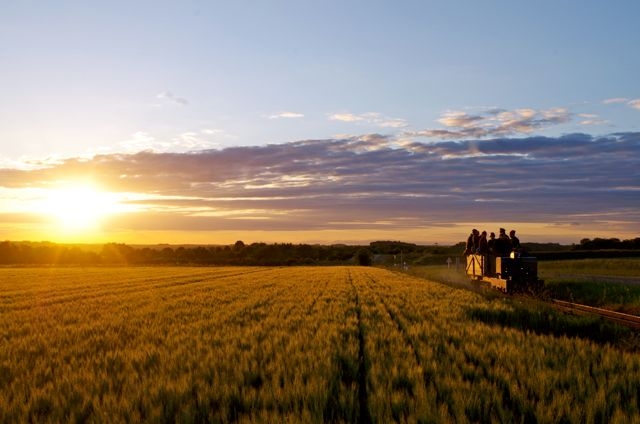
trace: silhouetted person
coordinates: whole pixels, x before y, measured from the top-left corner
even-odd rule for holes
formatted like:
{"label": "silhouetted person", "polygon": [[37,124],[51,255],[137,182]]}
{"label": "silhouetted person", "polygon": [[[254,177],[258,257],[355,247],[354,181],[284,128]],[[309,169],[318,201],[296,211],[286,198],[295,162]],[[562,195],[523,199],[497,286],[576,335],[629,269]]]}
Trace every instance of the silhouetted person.
{"label": "silhouetted person", "polygon": [[480,243],[480,232],[476,229],[473,230],[474,238],[473,240],[474,244],[474,253],[477,253]]}
{"label": "silhouetted person", "polygon": [[487,255],[489,251],[487,237],[487,232],[483,231],[480,236],[479,239],[478,244],[477,253],[483,255]]}
{"label": "silhouetted person", "polygon": [[489,238],[488,242],[487,240],[488,253],[486,257],[486,274],[490,276],[494,276],[495,272],[495,258],[497,254],[496,246],[497,242],[494,232],[491,232]]}
{"label": "silhouetted person", "polygon": [[472,230],[467,239],[465,248],[464,253],[464,255],[468,255],[472,253],[473,247],[473,236],[474,238],[473,230]]}
{"label": "silhouetted person", "polygon": [[467,240],[466,246],[464,254],[467,255],[476,253],[479,243],[479,233],[477,229],[473,229],[469,236]]}
{"label": "silhouetted person", "polygon": [[520,249],[521,247],[519,239],[516,236],[516,232],[515,230],[511,230],[509,235],[512,248],[515,249]]}
{"label": "silhouetted person", "polygon": [[478,244],[477,253],[478,254],[483,256],[482,264],[483,270],[482,269],[483,275],[487,275],[490,271],[488,257],[488,249],[487,232],[483,231],[480,236]]}
{"label": "silhouetted person", "polygon": [[497,244],[497,248],[499,256],[504,257],[509,255],[511,251],[511,242],[509,237],[506,233],[506,231],[504,228],[500,228],[499,233]]}
{"label": "silhouetted person", "polygon": [[496,240],[495,233],[491,231],[489,240],[487,241],[489,254],[495,256],[496,254]]}
{"label": "silhouetted person", "polygon": [[515,230],[511,230],[509,234],[512,250],[517,254],[515,255],[520,256],[523,250],[520,243],[519,239],[516,235],[516,231]]}

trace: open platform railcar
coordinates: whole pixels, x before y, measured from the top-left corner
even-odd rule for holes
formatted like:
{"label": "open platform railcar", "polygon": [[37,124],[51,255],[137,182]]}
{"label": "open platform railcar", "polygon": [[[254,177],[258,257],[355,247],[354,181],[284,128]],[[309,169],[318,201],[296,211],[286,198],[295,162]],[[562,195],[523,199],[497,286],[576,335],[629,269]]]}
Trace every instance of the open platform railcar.
{"label": "open platform railcar", "polygon": [[489,255],[470,254],[466,256],[466,274],[474,281],[487,284],[506,293],[525,292],[538,292],[543,286],[543,281],[537,278],[537,258],[529,256],[520,256],[513,254],[507,257],[494,256]]}

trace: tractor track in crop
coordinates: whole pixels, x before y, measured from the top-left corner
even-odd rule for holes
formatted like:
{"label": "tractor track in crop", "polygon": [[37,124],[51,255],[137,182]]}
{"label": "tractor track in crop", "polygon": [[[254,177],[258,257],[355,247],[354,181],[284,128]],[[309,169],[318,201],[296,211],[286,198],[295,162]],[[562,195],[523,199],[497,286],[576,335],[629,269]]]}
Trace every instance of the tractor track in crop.
{"label": "tractor track in crop", "polygon": [[358,290],[349,271],[348,276],[348,281],[351,286],[355,296],[355,309],[358,325],[358,342],[359,346],[358,353],[358,370],[357,374],[358,392],[359,413],[357,421],[359,423],[367,424],[372,422],[371,413],[369,407],[369,395],[367,385],[369,371],[367,354],[366,349],[366,334],[364,321],[362,315],[362,307]]}

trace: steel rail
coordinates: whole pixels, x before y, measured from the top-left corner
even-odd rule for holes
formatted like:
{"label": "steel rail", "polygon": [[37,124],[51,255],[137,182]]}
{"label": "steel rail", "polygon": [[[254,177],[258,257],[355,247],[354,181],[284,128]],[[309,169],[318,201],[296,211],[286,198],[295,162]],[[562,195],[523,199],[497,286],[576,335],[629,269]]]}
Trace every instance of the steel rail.
{"label": "steel rail", "polygon": [[576,311],[596,315],[608,320],[636,329],[640,329],[640,316],[617,312],[601,308],[554,299],[552,299],[552,304],[553,304],[561,309],[568,311]]}

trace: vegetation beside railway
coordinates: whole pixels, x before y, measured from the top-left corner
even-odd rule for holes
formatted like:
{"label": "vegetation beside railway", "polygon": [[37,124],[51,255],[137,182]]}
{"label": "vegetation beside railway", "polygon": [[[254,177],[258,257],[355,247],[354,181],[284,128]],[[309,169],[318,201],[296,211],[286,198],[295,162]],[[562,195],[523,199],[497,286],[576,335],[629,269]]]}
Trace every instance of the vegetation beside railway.
{"label": "vegetation beside railway", "polygon": [[429,280],[443,283],[453,287],[475,291],[489,299],[501,298],[514,306],[514,312],[508,316],[498,312],[492,316],[485,314],[485,319],[491,320],[525,329],[560,335],[566,334],[614,344],[620,347],[640,352],[640,333],[605,321],[594,315],[574,313],[568,315],[553,305],[551,301],[553,299],[593,306],[627,314],[640,315],[640,258],[588,259],[548,261],[539,261],[539,276],[544,279],[545,285],[544,290],[535,297],[511,296],[504,296],[496,290],[483,288],[470,282],[462,267],[431,266],[411,267],[405,272]]}

